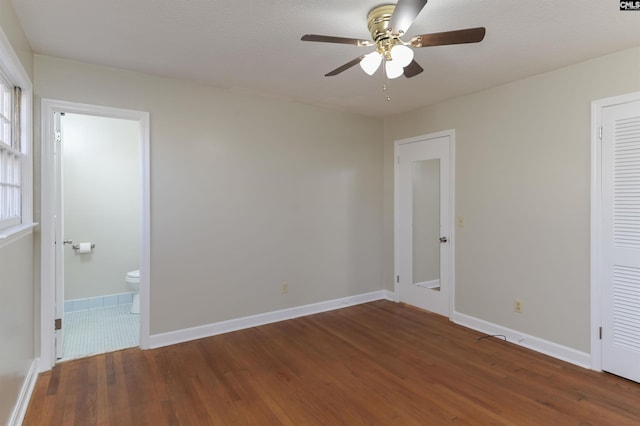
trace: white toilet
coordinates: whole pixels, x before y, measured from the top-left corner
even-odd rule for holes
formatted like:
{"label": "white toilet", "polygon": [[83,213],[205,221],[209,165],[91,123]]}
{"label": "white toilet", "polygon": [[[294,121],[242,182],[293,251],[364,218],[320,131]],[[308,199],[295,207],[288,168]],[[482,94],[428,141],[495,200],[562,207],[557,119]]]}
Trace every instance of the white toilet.
{"label": "white toilet", "polygon": [[133,314],[140,314],[140,297],[139,293],[140,287],[140,270],[135,270],[127,273],[125,280],[129,288],[134,292],[132,304],[130,311]]}

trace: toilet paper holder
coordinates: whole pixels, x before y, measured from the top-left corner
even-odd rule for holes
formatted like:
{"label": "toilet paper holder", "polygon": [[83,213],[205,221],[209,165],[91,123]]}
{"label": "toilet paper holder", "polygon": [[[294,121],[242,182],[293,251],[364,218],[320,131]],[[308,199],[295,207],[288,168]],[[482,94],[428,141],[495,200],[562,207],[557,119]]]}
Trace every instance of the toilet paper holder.
{"label": "toilet paper holder", "polygon": [[[74,250],[78,250],[80,249],[80,245],[78,244],[73,244],[72,247]],[[95,243],[91,243],[91,249],[94,249],[95,247]]]}

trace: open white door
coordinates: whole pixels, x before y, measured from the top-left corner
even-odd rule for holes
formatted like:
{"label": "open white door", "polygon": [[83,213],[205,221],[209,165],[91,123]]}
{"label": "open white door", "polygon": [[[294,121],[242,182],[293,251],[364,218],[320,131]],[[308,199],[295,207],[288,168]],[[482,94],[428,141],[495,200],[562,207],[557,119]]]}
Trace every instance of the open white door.
{"label": "open white door", "polygon": [[54,334],[55,342],[55,353],[56,359],[61,359],[63,355],[63,327],[64,305],[64,250],[66,243],[64,239],[63,218],[63,197],[62,190],[63,186],[62,177],[62,150],[61,113],[54,112],[53,122],[54,128],[55,186],[55,330]]}
{"label": "open white door", "polygon": [[609,106],[602,109],[602,196],[601,200],[602,224],[602,284],[602,369],[635,381],[640,382],[640,100]]}
{"label": "open white door", "polygon": [[403,302],[449,317],[451,312],[453,250],[451,230],[452,198],[452,144],[453,132],[424,136],[397,142],[396,147],[397,158],[396,173],[397,207],[397,276],[399,300]]}

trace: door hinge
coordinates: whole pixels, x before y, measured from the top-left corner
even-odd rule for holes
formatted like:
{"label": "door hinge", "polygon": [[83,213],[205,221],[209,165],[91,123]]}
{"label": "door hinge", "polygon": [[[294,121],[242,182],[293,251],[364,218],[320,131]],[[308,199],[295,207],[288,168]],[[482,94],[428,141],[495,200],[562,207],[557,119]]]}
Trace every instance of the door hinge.
{"label": "door hinge", "polygon": [[60,131],[56,131],[55,134],[55,141],[57,142],[61,142],[61,133]]}
{"label": "door hinge", "polygon": [[54,320],[54,329],[55,331],[63,329],[62,328],[62,319],[60,318]]}
{"label": "door hinge", "polygon": [[603,132],[603,128],[604,127],[600,126],[599,131],[599,139],[602,140]]}
{"label": "door hinge", "polygon": [[399,275],[397,275],[396,280],[397,283],[399,283]]}
{"label": "door hinge", "polygon": [[602,327],[599,327],[599,339],[602,340]]}
{"label": "door hinge", "polygon": [[400,158],[398,155],[397,160],[397,164],[400,164]]}

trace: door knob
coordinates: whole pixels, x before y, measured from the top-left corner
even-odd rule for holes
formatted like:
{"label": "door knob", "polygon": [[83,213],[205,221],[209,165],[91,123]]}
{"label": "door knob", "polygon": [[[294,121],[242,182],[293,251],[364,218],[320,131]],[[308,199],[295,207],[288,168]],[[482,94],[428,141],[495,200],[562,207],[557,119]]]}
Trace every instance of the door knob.
{"label": "door knob", "polygon": [[440,237],[440,239],[439,239],[441,243],[445,243],[448,242],[448,238],[446,237]]}

